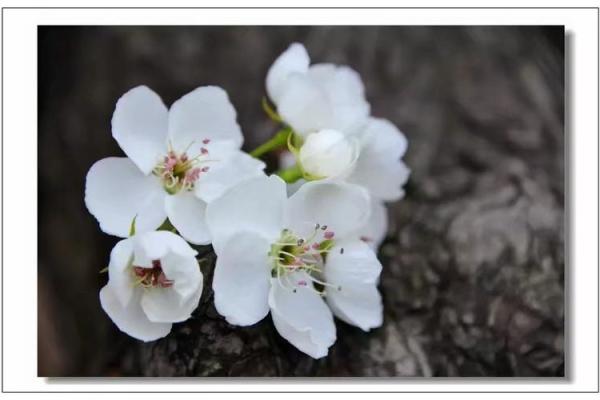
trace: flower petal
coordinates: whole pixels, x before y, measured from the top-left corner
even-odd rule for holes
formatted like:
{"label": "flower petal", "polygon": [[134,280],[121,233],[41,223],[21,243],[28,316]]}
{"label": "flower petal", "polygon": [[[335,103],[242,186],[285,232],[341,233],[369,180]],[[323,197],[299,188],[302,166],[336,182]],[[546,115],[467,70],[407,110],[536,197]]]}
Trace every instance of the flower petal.
{"label": "flower petal", "polygon": [[139,266],[148,267],[152,265],[152,261],[161,259],[169,254],[173,253],[183,257],[195,257],[197,253],[186,241],[179,236],[169,231],[154,231],[134,236],[134,263]]}
{"label": "flower petal", "polygon": [[254,233],[248,232],[239,232],[232,236],[226,243],[222,251],[218,251],[212,286],[214,291],[215,306],[218,312],[226,318],[229,323],[236,325],[246,326],[254,324],[263,319],[268,313],[269,309],[267,300],[270,286],[270,269],[268,255],[270,244],[266,239]]}
{"label": "flower petal", "polygon": [[283,90],[277,109],[281,117],[293,128],[295,132],[301,135],[305,135],[326,128],[330,127],[333,116],[332,106],[324,90],[306,76],[298,73],[291,73]]}
{"label": "flower petal", "polygon": [[[163,271],[168,279],[173,281],[172,289],[178,293],[181,299],[181,306],[182,304],[200,296],[203,286],[203,276],[200,270],[198,260],[193,256],[182,256],[175,253],[171,253],[160,259]],[[196,299],[196,306],[198,301]]]}
{"label": "flower petal", "polygon": [[333,289],[328,289],[326,298],[328,304],[335,316],[352,325],[357,326],[365,331],[381,326],[383,322],[383,306],[380,294],[375,284],[364,284],[353,286],[347,286],[340,291]]}
{"label": "flower petal", "polygon": [[365,100],[364,86],[359,74],[352,69],[346,66],[336,66],[332,64],[315,64],[309,68],[308,77],[320,87],[324,90],[332,106],[331,110],[333,114],[329,128],[335,129],[347,133],[351,133],[365,125],[370,112],[370,104]]}
{"label": "flower petal", "polygon": [[326,295],[327,301],[335,315],[339,318],[366,331],[382,324],[383,314],[383,307],[380,294],[376,287],[382,268],[381,264],[370,247],[360,240],[346,240],[337,243],[328,254],[324,272],[325,280],[333,286],[326,289]]}
{"label": "flower petal", "polygon": [[363,144],[364,151],[375,153],[384,158],[395,161],[402,157],[406,152],[408,145],[405,135],[392,123],[389,120],[377,118],[370,118],[362,134]]}
{"label": "flower petal", "polygon": [[342,238],[358,230],[369,219],[370,201],[368,193],[360,186],[334,181],[312,181],[303,185],[290,198],[287,204],[285,217],[286,221],[285,226],[300,236],[306,236],[313,232],[314,227],[318,222],[321,226],[327,225],[329,230],[334,232],[336,238]]}
{"label": "flower petal", "polygon": [[183,238],[184,237],[188,242],[199,245],[205,245],[210,243],[211,237],[205,220],[206,204],[203,200],[197,198],[192,192],[186,191],[181,191],[180,193],[166,196],[165,203],[166,210],[169,220]]}
{"label": "flower petal", "polygon": [[309,56],[304,46],[299,43],[292,43],[275,61],[268,71],[266,79],[266,84],[267,92],[272,101],[277,104],[283,92],[287,79],[291,73],[307,73],[310,61]]}
{"label": "flower petal", "polygon": [[255,232],[270,240],[274,240],[279,237],[282,227],[284,205],[287,197],[285,182],[276,176],[249,179],[229,189],[220,197],[209,204],[207,208],[207,223],[211,232],[215,250],[219,253],[223,246],[233,234],[243,231]]}
{"label": "flower petal", "polygon": [[404,194],[402,187],[406,182],[410,174],[410,169],[399,159],[406,152],[407,142],[403,134],[392,124],[387,120],[371,118],[369,124],[361,136],[362,147],[353,172],[348,177],[348,181],[366,187],[376,198],[386,201],[394,201],[400,199]]}
{"label": "flower petal", "polygon": [[118,299],[124,308],[129,303],[134,293],[134,289],[132,271],[130,268],[133,260],[133,239],[125,239],[118,242],[112,250],[110,256],[110,260],[108,270],[109,279],[114,294]]}
{"label": "flower petal", "polygon": [[191,314],[197,307],[202,293],[203,283],[203,277],[200,272],[198,263],[194,257],[183,257],[175,254],[171,254],[161,260],[161,264],[165,273],[166,277],[174,282],[174,286],[165,288],[159,287],[155,287],[145,290],[141,298],[141,306],[150,321],[157,322],[181,322],[190,318]]}
{"label": "flower petal", "polygon": [[401,161],[388,161],[365,154],[361,152],[354,169],[348,177],[348,181],[364,187],[377,199],[384,201],[395,201],[401,199],[404,195],[403,185],[407,182],[410,172],[407,166]]}
{"label": "flower petal", "polygon": [[89,211],[98,221],[103,232],[121,237],[128,237],[132,221],[135,217],[136,232],[143,232],[153,230],[160,226],[166,218],[166,213],[164,207],[164,199],[165,193],[155,176],[146,176],[127,158],[109,157],[96,162],[90,169],[86,178],[85,203]]}
{"label": "flower petal", "polygon": [[387,209],[384,203],[376,199],[372,199],[371,204],[371,211],[370,216],[364,226],[357,231],[357,236],[364,240],[375,252],[377,250],[387,235],[388,225],[388,216]]}
{"label": "flower petal", "polygon": [[374,252],[367,244],[360,240],[356,239],[337,240],[335,245],[328,254],[324,271],[326,281],[337,286],[341,284],[342,288],[347,285],[368,284],[373,284],[377,283],[382,267]]}
{"label": "flower petal", "polygon": [[295,286],[295,290],[291,287],[283,286],[287,283],[280,284],[276,278],[272,278],[271,290],[269,294],[269,304],[274,324],[280,335],[300,350],[316,359],[326,356],[329,348],[336,341],[336,330],[332,314],[320,295],[307,286],[301,286],[297,284],[300,280],[310,281],[304,272],[297,272],[289,274],[284,278],[291,286]]}
{"label": "flower petal", "polygon": [[261,161],[241,151],[234,151],[227,155],[220,155],[222,159],[213,166],[206,172],[202,173],[195,185],[195,190],[196,196],[208,203],[220,196],[229,188],[234,186],[248,179],[265,176],[264,172],[265,164]]}
{"label": "flower petal", "polygon": [[133,297],[127,305],[123,306],[115,295],[114,290],[109,283],[101,289],[99,297],[100,297],[101,306],[121,331],[135,338],[146,342],[156,340],[165,336],[171,331],[172,323],[159,323],[151,322],[146,316],[139,303],[139,298]]}
{"label": "flower petal", "polygon": [[118,101],[112,119],[112,135],[122,149],[144,174],[149,174],[156,165],[160,158],[166,154],[167,124],[167,109],[159,96],[146,86],[138,86],[125,93]]}
{"label": "flower petal", "polygon": [[193,143],[198,143],[207,139],[211,141],[231,141],[235,143],[236,147],[240,148],[243,142],[242,132],[236,121],[236,112],[226,92],[221,88],[214,86],[205,86],[198,88],[182,97],[173,104],[169,112],[168,121],[169,138],[176,151],[183,151]]}

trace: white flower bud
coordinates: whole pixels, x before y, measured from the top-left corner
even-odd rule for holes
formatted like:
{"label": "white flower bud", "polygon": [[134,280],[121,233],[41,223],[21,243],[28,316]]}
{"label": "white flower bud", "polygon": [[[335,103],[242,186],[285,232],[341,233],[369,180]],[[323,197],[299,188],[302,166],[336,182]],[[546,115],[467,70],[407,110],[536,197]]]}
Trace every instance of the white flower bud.
{"label": "white flower bud", "polygon": [[352,169],[356,160],[358,152],[358,147],[355,141],[346,137],[343,133],[335,130],[325,129],[308,135],[299,153],[299,160],[305,172],[315,177],[321,178],[336,177],[348,172]]}

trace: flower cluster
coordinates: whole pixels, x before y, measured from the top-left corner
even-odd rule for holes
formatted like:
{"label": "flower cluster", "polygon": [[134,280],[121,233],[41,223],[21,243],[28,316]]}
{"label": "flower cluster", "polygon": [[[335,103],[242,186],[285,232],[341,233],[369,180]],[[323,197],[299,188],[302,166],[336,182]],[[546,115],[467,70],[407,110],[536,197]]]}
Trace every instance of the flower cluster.
{"label": "flower cluster", "polygon": [[[96,162],[87,174],[85,202],[104,232],[124,238],[111,250],[107,284],[100,292],[101,305],[121,331],[146,342],[168,335],[172,323],[187,320],[199,303],[204,281],[193,245],[212,244],[217,257],[212,285],[216,310],[232,325],[251,326],[270,314],[277,332],[297,348],[315,358],[325,357],[336,339],[334,316],[366,331],[383,324],[383,305],[377,286],[382,267],[375,253],[387,230],[387,214],[384,202],[400,199],[410,172],[401,159],[408,145],[404,136],[390,121],[372,117],[360,76],[349,67],[326,64],[310,65],[309,55],[301,44],[293,43],[272,65],[265,80],[269,100],[262,99],[266,114],[282,128],[272,138],[249,154],[240,151],[244,139],[233,106],[224,90],[213,86],[200,87],[180,99],[167,109],[157,94],[143,86],[132,89],[118,100],[112,120],[112,135],[128,157],[110,157]],[[282,168],[273,175],[266,175],[260,156],[270,151],[279,151]]]}

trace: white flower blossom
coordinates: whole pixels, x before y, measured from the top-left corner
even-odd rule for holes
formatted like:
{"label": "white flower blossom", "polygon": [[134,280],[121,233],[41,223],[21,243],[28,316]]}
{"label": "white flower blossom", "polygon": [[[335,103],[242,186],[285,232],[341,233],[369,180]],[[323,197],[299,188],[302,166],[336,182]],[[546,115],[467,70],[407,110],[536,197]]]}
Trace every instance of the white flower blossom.
{"label": "white flower blossom", "polygon": [[[299,148],[297,160],[309,179],[330,178],[340,179],[366,187],[374,199],[372,218],[363,229],[371,233],[366,238],[375,249],[385,235],[386,210],[382,202],[399,200],[404,194],[403,187],[411,172],[401,159],[407,148],[406,138],[391,121],[370,116],[370,107],[365,97],[365,89],[359,74],[349,67],[330,64],[310,64],[310,57],[302,44],[294,43],[275,61],[268,72],[266,80],[267,93],[276,106],[278,114],[302,139],[304,144]],[[357,146],[356,159],[349,163],[351,146]],[[338,132],[334,141],[332,131]],[[331,132],[325,138],[322,132]],[[311,150],[303,150],[307,144]],[[341,133],[346,139],[339,139]],[[311,157],[302,154],[309,153]]]}
{"label": "white flower blossom", "polygon": [[89,170],[86,181],[85,203],[90,212],[95,216],[104,232],[127,238],[131,222],[135,216],[138,232],[151,231],[160,226],[167,218],[185,239],[194,244],[208,244],[212,240],[204,219],[206,205],[229,187],[248,178],[263,175],[264,164],[239,150],[243,141],[241,130],[236,121],[236,113],[224,90],[213,86],[200,87],[176,101],[169,111],[158,95],[145,86],[139,86],[124,94],[117,103],[112,120],[112,134],[128,158],[110,157],[96,162]]}
{"label": "white flower blossom", "polygon": [[108,269],[109,281],[100,291],[100,299],[102,307],[120,330],[133,337],[145,341],[152,341],[165,336],[170,332],[172,323],[186,321],[198,304],[203,289],[203,277],[195,257],[197,253],[179,236],[166,230],[141,233],[120,241],[112,250]]}
{"label": "white flower blossom", "polygon": [[369,217],[369,196],[366,190],[356,185],[331,181],[316,181],[305,184],[288,199],[285,182],[276,176],[248,180],[230,189],[207,207],[207,222],[213,236],[213,246],[218,257],[212,284],[216,309],[232,324],[245,326],[257,323],[270,312],[275,326],[279,333],[301,351],[317,359],[328,354],[328,348],[336,341],[336,332],[332,312],[341,319],[366,331],[382,324],[382,302],[377,286],[381,265],[370,247],[358,238],[357,231]]}

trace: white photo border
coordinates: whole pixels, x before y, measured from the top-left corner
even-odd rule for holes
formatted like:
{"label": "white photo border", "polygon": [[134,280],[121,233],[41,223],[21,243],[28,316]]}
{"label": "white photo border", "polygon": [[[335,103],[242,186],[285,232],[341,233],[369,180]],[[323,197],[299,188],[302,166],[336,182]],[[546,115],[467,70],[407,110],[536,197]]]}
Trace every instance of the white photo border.
{"label": "white photo border", "polygon": [[[60,7],[2,7],[2,161],[1,165],[2,177],[2,392],[194,392],[376,392],[481,393],[500,392],[523,393],[578,392],[599,393],[598,315],[600,282],[598,276],[599,243],[598,206],[600,165],[598,161],[598,109],[600,100],[598,82],[599,7],[350,7],[346,8],[328,7],[248,7],[234,8],[212,7]],[[567,311],[565,321],[567,378],[407,379],[403,378],[301,379],[282,378],[270,379],[203,378],[176,379],[154,378],[151,384],[145,379],[98,378],[74,379],[37,377],[37,248],[37,162],[19,163],[19,174],[5,173],[5,166],[17,165],[25,149],[37,149],[37,29],[38,25],[564,25],[569,40],[565,55],[572,58],[567,62],[565,133],[567,139],[565,188],[570,189],[565,201],[567,261],[565,267],[565,286]]]}

